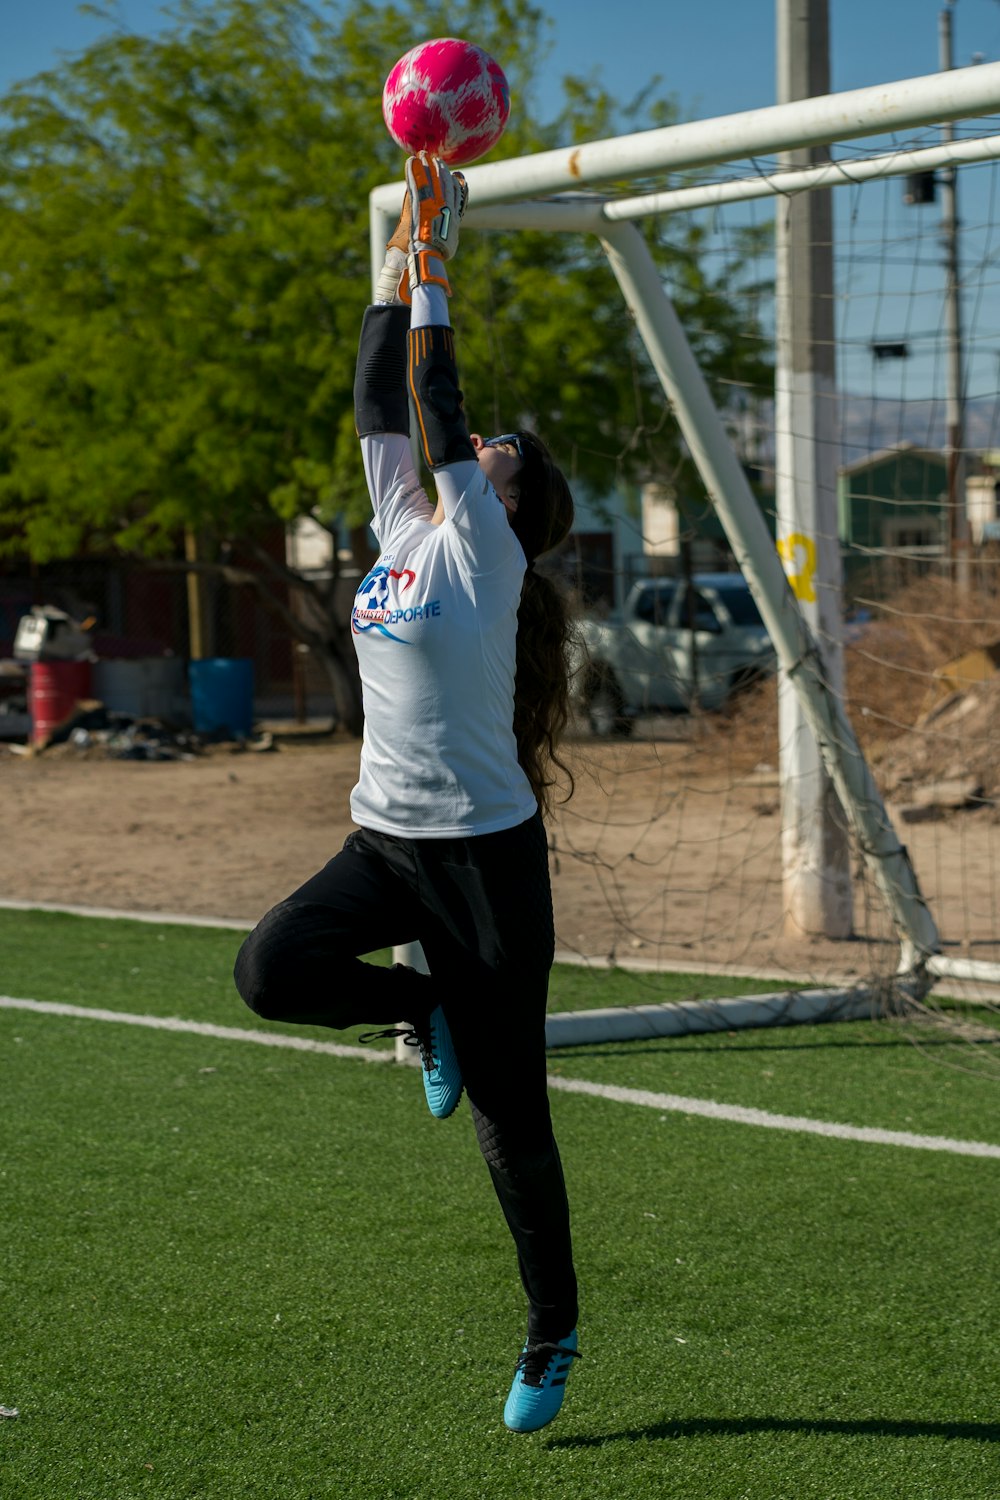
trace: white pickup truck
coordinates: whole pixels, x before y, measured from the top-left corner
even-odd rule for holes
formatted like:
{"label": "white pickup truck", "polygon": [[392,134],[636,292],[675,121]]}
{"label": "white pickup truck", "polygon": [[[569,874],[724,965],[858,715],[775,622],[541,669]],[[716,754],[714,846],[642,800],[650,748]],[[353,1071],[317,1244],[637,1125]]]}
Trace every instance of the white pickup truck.
{"label": "white pickup truck", "polygon": [[655,578],[637,581],[627,596],[623,609],[604,619],[584,618],[578,626],[581,648],[572,679],[573,700],[596,734],[630,734],[635,718],[646,713],[688,711],[697,704],[710,711],[721,707],[735,690],[775,670],[776,656],[747,583],[739,573],[704,573],[694,575],[690,589],[685,579]]}

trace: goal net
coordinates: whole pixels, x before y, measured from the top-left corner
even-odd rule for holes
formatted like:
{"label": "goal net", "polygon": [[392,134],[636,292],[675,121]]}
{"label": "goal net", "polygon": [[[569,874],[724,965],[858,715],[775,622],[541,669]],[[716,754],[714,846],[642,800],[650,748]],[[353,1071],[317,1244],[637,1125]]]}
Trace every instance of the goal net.
{"label": "goal net", "polygon": [[[702,482],[700,496],[679,496],[656,475],[613,524],[602,567],[606,620],[590,627],[577,681],[578,721],[569,751],[577,790],[555,815],[550,835],[560,957],[614,971],[613,1005],[582,1013],[573,983],[553,987],[552,1043],[890,1013],[953,1013],[973,1039],[984,1032],[1000,994],[1000,875],[995,800],[1000,793],[1000,304],[996,283],[1000,65],[990,65],[471,168],[468,227],[597,236]],[[744,228],[782,220],[795,200],[827,192],[833,206],[833,378],[802,396],[785,320],[810,247],[779,237],[776,260],[759,233],[752,282],[775,282],[776,389],[731,388],[717,404],[691,351],[702,331],[682,327],[638,224],[651,215],[701,215],[704,254],[726,256]],[[395,184],[371,195],[373,268],[377,269],[399,205]],[[776,673],[747,670],[747,653],[723,656],[720,638],[744,648],[755,621],[766,626]],[[572,545],[559,565],[577,585],[596,565]],[[789,151],[828,144],[828,163],[789,166]],[[956,233],[955,191],[962,192],[961,236]]]}

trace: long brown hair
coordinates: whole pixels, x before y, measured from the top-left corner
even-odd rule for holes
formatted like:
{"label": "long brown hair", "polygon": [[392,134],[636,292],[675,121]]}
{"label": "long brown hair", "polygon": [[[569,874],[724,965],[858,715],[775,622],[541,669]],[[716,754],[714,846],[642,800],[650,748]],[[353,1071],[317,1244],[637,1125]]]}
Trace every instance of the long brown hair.
{"label": "long brown hair", "polygon": [[520,497],[509,522],[523,549],[528,562],[518,612],[514,709],[514,729],[519,759],[543,816],[551,810],[550,790],[557,782],[556,769],[569,781],[568,797],[573,791],[573,775],[557,751],[569,718],[568,649],[571,631],[570,613],[564,595],[551,579],[535,571],[534,560],[559,544],[570,531],[575,513],[568,483],[540,439],[528,431],[519,433],[525,463],[517,476]]}

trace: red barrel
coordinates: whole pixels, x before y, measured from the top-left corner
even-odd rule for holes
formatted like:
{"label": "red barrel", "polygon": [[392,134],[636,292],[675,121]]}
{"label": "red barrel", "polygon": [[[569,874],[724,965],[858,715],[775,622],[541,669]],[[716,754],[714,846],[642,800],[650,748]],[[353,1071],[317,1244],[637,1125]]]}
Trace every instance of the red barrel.
{"label": "red barrel", "polygon": [[44,745],[55,731],[72,713],[78,700],[90,697],[91,665],[89,661],[53,660],[32,662],[30,666],[29,695],[28,707],[32,722],[32,742],[36,745]]}

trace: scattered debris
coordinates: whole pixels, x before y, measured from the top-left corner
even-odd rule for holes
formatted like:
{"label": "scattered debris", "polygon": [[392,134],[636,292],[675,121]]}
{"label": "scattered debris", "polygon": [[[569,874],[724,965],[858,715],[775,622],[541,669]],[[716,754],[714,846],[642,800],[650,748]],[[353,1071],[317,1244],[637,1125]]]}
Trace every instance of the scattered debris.
{"label": "scattered debris", "polygon": [[54,730],[44,745],[8,743],[5,748],[15,755],[55,757],[65,756],[150,762],[189,761],[209,753],[271,752],[279,748],[271,731],[260,731],[249,736],[233,734],[225,727],[204,734],[151,717],[137,717],[110,711],[99,700],[80,700],[70,715]]}
{"label": "scattered debris", "polygon": [[970,683],[964,691],[952,691],[917,718],[909,732],[872,748],[870,755],[878,780],[886,795],[899,805],[905,821],[917,821],[959,809],[977,808],[1000,801],[1000,758],[996,755],[1000,737],[1000,672],[989,679]]}
{"label": "scattered debris", "polygon": [[987,800],[984,796],[981,782],[974,775],[936,782],[930,782],[910,790],[910,801],[894,808],[900,819],[905,822],[930,821],[940,816],[943,812],[974,807],[982,807]]}
{"label": "scattered debris", "polygon": [[935,669],[929,696],[928,710],[933,711],[934,706],[950,694],[965,692],[972,684],[989,681],[1000,671],[1000,639],[973,649]]}

